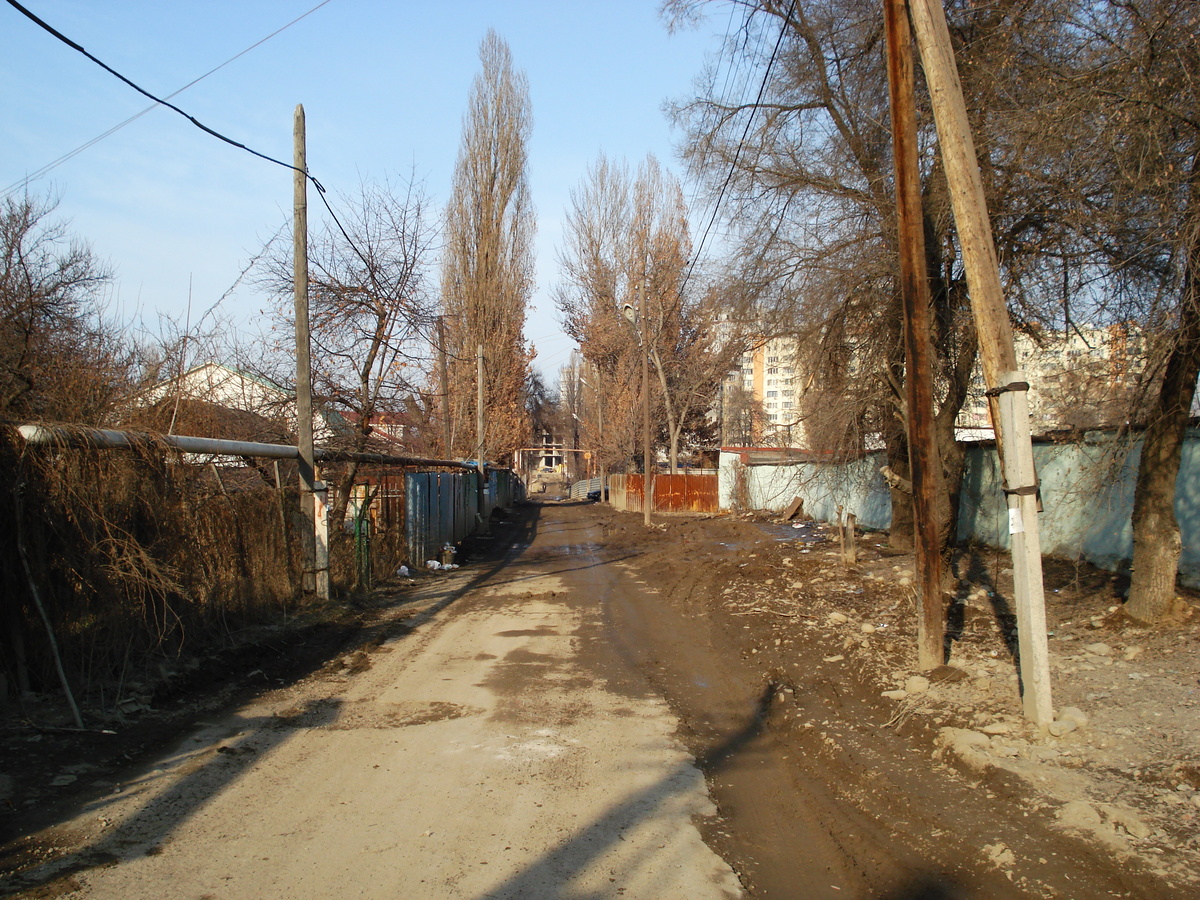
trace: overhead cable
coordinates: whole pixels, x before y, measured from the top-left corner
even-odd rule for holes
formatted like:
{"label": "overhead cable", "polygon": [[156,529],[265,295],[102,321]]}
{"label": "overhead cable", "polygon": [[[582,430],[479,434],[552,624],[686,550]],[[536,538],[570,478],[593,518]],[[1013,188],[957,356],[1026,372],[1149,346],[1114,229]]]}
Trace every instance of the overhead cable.
{"label": "overhead cable", "polygon": [[755,114],[758,109],[766,90],[770,74],[785,36],[795,8],[796,2],[792,0],[781,24],[780,31],[763,75],[755,101],[751,107],[741,138],[738,143],[728,172],[720,188],[707,226],[704,231],[680,288],[682,294],[702,254],[704,246],[718,214],[725,194],[733,178]]}
{"label": "overhead cable", "polygon": [[[71,159],[155,109],[160,104],[156,102],[139,112],[49,163],[4,189],[3,194],[8,195],[27,186],[31,182]],[[333,0],[322,0],[318,4],[299,16],[173,92],[164,99],[171,99],[260,46],[326,5]]]}
{"label": "overhead cable", "polygon": [[15,0],[6,0],[10,5],[59,40],[82,54],[135,90],[154,101],[178,113],[207,134],[264,160],[299,173],[316,188],[320,199],[350,247],[363,263],[370,267],[370,263],[347,232],[329,203],[324,186],[311,174],[292,165],[259,152],[212,129],[178,107],[152,94],[93,55],[76,42],[67,37],[42,20]]}
{"label": "overhead cable", "polygon": [[[10,5],[37,25],[60,41],[80,53],[135,90],[150,99],[178,113],[204,132],[224,142],[269,162],[294,171],[301,171],[294,166],[253,149],[205,125],[185,111],[164,99],[158,97],[143,88],[90,53],[86,49],[57,30],[15,0],[6,0]],[[306,172],[301,173],[323,194],[325,189],[315,178]]]}

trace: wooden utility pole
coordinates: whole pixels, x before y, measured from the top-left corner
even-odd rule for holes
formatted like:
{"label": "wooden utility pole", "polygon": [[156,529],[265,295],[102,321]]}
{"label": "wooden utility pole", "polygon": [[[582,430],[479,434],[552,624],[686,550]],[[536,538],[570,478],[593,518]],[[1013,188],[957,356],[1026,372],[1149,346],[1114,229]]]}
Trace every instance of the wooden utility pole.
{"label": "wooden utility pole", "polygon": [[477,353],[477,460],[479,484],[479,511],[482,516],[486,492],[486,483],[484,441],[485,426],[484,409],[484,348],[482,344],[477,344]]}
{"label": "wooden utility pole", "polygon": [[654,478],[651,468],[651,439],[649,381],[649,346],[647,338],[645,310],[646,305],[644,277],[639,289],[638,334],[641,350],[643,406],[643,465],[644,469],[643,488],[644,525],[648,528],[651,524],[651,512],[654,499]]}
{"label": "wooden utility pole", "polygon": [[484,404],[484,346],[480,343],[477,347],[477,415],[476,419],[477,437],[477,457],[480,473],[482,474],[484,462],[484,435],[485,427]]}
{"label": "wooden utility pole", "polygon": [[1002,461],[1008,505],[1024,711],[1036,724],[1047,725],[1053,718],[1050,684],[1035,476],[1028,414],[1027,383],[1017,367],[1012,331],[1002,290],[982,182],[943,7],[941,0],[909,0],[911,19],[930,94],[979,340],[981,359]]}
{"label": "wooden utility pole", "polygon": [[314,483],[315,475],[312,417],[307,238],[307,182],[305,117],[303,105],[297,104],[294,115],[294,178],[293,278],[295,319],[296,363],[296,399],[298,436],[302,559],[302,589],[305,594],[315,594],[317,580]]}
{"label": "wooden utility pole", "polygon": [[593,377],[597,386],[595,390],[597,409],[598,438],[596,444],[597,463],[600,481],[600,502],[607,502],[607,470],[606,459],[603,454],[604,442],[604,423],[603,419],[604,405],[604,397],[600,387],[601,383],[600,374],[598,367],[593,367]]}
{"label": "wooden utility pole", "polygon": [[905,0],[884,0],[888,74],[890,91],[901,289],[904,315],[906,414],[915,534],[914,550],[918,607],[918,668],[926,672],[944,663],[944,617],[942,591],[941,537],[938,528],[937,499],[945,487],[933,427],[933,382],[929,348],[930,322],[930,293],[927,277],[917,138],[912,41]]}
{"label": "wooden utility pole", "polygon": [[446,346],[444,328],[444,316],[439,316],[437,322],[437,334],[439,361],[439,377],[440,383],[443,435],[443,458],[450,459],[452,455],[451,415],[448,370]]}

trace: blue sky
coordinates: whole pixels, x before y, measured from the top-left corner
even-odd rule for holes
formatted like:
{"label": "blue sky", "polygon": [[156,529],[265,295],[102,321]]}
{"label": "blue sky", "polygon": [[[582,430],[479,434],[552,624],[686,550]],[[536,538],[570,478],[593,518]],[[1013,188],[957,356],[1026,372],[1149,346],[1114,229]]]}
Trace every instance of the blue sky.
{"label": "blue sky", "polygon": [[[530,149],[530,179],[538,214],[538,285],[525,331],[538,347],[537,365],[553,380],[573,345],[559,330],[548,292],[557,279],[556,254],[567,196],[600,152],[635,165],[650,151],[675,171],[674,134],[661,111],[664,100],[684,97],[727,23],[727,10],[693,31],[670,35],[657,14],[658,0],[526,0],[442,3],[370,0],[335,0],[172,100],[205,124],[269,156],[290,161],[293,106],[303,102],[308,120],[308,168],[332,193],[353,193],[362,180],[418,176],[439,210],[446,202],[470,84],[479,68],[478,44],[490,26],[509,43],[516,66],[528,74],[535,124]],[[193,311],[205,310],[232,285],[247,262],[290,217],[291,173],[208,137],[172,111],[158,108],[30,184],[30,191],[60,197],[59,214],[116,269],[112,308],[122,319],[154,322],[161,312],[183,320],[191,281]],[[165,96],[309,10],[319,0],[25,0],[23,5],[150,92]],[[0,189],[9,186],[145,108],[149,101],[6,6],[1,7]],[[249,328],[264,305],[264,297],[245,286],[227,298],[222,310]],[[319,215],[315,199],[310,197],[310,217]]]}

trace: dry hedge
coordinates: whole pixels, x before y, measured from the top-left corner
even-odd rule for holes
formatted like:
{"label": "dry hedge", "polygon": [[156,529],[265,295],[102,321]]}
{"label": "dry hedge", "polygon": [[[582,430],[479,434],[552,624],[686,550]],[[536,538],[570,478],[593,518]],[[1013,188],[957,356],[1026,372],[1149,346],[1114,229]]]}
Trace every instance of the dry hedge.
{"label": "dry hedge", "polygon": [[0,701],[58,688],[53,646],[37,604],[43,606],[67,678],[83,702],[105,706],[117,703],[127,683],[144,679],[146,672],[176,665],[180,657],[224,641],[236,629],[285,615],[297,605],[298,545],[294,538],[298,508],[297,490],[277,490],[267,473],[244,467],[218,471],[155,447],[116,451],[28,447],[11,430],[0,433],[0,470],[10,473],[0,484],[0,526],[9,537],[0,546],[0,629]]}

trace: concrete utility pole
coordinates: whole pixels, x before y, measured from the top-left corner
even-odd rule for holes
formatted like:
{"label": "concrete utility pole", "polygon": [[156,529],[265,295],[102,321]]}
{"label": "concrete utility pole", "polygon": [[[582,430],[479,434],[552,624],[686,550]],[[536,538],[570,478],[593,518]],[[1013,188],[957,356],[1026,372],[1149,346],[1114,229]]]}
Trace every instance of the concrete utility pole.
{"label": "concrete utility pole", "polygon": [[909,0],[911,19],[929,89],[980,343],[980,354],[1005,477],[1018,623],[1020,666],[1025,714],[1037,724],[1047,725],[1053,718],[1050,685],[1035,476],[1028,413],[1028,385],[1017,367],[1012,331],[1003,294],[978,162],[941,0]]}
{"label": "concrete utility pole", "polygon": [[597,366],[585,361],[592,379],[580,378],[581,383],[590,389],[594,399],[597,418],[597,432],[595,437],[590,440],[592,446],[593,462],[601,483],[601,502],[605,500],[606,479],[607,473],[602,450],[604,443],[603,395],[600,389],[600,372]]}
{"label": "concrete utility pole", "polygon": [[929,348],[930,320],[930,293],[927,277],[918,156],[912,41],[905,0],[884,0],[898,225],[901,289],[904,313],[906,411],[915,532],[914,552],[918,595],[918,668],[926,672],[944,663],[944,616],[941,579],[942,571],[940,534],[937,525],[937,499],[944,486],[933,428],[933,382]]}
{"label": "concrete utility pole", "polygon": [[644,282],[639,285],[637,308],[626,302],[622,308],[622,313],[634,328],[642,358],[643,441],[643,500],[644,526],[649,527],[651,523],[651,509],[653,501],[653,478],[651,470],[650,412],[648,387],[649,383],[649,350],[644,331],[645,287]]}
{"label": "concrete utility pole", "polygon": [[302,553],[302,590],[307,595],[317,591],[317,550],[316,533],[315,472],[312,415],[307,240],[307,195],[306,126],[303,105],[297,104],[294,115],[294,204],[293,259],[296,359],[296,396],[299,458],[300,510],[303,523],[300,536]]}

